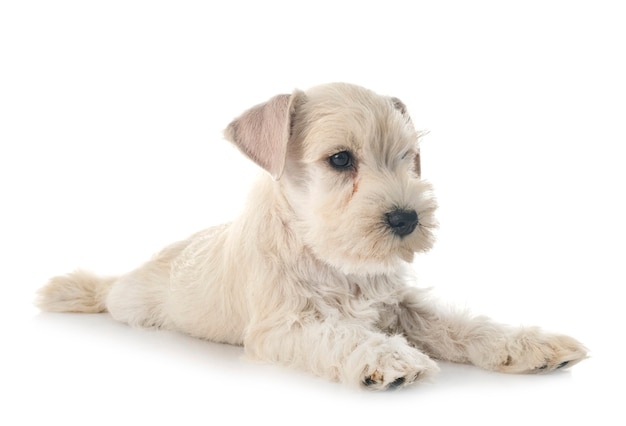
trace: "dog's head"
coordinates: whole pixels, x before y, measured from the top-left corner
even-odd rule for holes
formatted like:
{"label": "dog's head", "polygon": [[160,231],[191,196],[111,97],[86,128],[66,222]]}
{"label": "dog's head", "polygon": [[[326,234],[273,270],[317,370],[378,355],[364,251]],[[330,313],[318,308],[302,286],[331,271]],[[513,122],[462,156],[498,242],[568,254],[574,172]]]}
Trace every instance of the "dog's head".
{"label": "dog's head", "polygon": [[380,96],[366,89],[352,85],[337,83],[315,87],[306,92],[296,91],[290,95],[279,95],[247,111],[229,125],[225,131],[225,136],[272,176],[294,213],[293,227],[310,250],[321,260],[347,273],[367,274],[387,272],[397,267],[400,261],[412,261],[414,253],[428,250],[434,242],[433,232],[436,222],[433,215],[436,208],[431,186],[420,177],[419,133],[415,130],[404,103],[396,98]]}

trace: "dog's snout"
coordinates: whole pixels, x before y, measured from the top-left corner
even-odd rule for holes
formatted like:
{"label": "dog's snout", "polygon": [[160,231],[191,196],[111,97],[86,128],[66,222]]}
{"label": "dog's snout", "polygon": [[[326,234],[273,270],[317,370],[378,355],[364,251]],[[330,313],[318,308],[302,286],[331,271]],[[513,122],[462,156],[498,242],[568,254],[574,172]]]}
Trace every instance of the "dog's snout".
{"label": "dog's snout", "polygon": [[415,210],[404,210],[396,209],[386,214],[387,223],[394,233],[399,236],[404,236],[408,235],[414,231],[418,223],[418,216]]}

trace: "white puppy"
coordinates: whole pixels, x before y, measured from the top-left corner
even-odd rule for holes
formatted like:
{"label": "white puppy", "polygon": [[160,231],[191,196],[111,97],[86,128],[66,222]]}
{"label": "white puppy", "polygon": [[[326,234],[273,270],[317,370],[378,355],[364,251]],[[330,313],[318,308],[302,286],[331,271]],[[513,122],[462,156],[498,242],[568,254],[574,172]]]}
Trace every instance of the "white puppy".
{"label": "white puppy", "polygon": [[279,95],[245,112],[226,128],[226,137],[267,172],[253,187],[246,209],[234,222],[202,231],[185,240],[168,246],[140,268],[120,277],[102,278],[81,270],[53,279],[39,292],[38,306],[46,311],[109,312],[115,319],[136,326],[178,330],[200,338],[244,346],[248,357],[303,369],[327,378],[374,389],[396,388],[430,377],[439,370],[433,359],[473,364],[486,369],[514,373],[537,373],[570,366],[586,357],[586,348],[570,337],[547,333],[537,328],[516,328],[434,306],[425,292],[411,286],[413,253],[427,251],[433,244],[435,202],[430,184],[420,178],[418,135],[402,102],[349,84],[329,84],[287,95]]}

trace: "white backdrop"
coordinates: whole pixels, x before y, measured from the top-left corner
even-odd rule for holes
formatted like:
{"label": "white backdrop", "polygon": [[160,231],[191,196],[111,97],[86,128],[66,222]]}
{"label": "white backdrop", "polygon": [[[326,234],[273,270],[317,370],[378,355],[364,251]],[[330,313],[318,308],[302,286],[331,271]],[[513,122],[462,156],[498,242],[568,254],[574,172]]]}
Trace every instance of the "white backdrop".
{"label": "white backdrop", "polygon": [[[203,424],[257,422],[281,424],[378,424],[388,422],[451,424],[455,421],[489,424],[564,424],[570,421],[612,424],[624,422],[623,402],[612,386],[621,387],[624,317],[620,295],[626,281],[625,256],[624,156],[626,107],[625,14],[618,1],[432,2],[369,1],[263,2],[62,1],[8,1],[0,3],[0,263],[4,275],[0,305],[3,346],[0,356],[1,424]],[[418,127],[431,131],[422,145],[423,174],[436,186],[441,227],[436,248],[414,262],[422,286],[433,287],[440,298],[512,324],[536,324],[573,335],[590,347],[593,357],[569,371],[543,376],[506,376],[445,363],[436,382],[393,393],[373,394],[348,390],[301,373],[241,360],[242,349],[200,341],[174,333],[136,330],[114,322],[106,315],[40,314],[32,305],[33,293],[51,276],[82,266],[104,274],[125,273],[165,245],[205,227],[228,220],[238,212],[257,169],[221,138],[221,131],[239,112],[276,94],[331,81],[348,81],[403,99]]]}

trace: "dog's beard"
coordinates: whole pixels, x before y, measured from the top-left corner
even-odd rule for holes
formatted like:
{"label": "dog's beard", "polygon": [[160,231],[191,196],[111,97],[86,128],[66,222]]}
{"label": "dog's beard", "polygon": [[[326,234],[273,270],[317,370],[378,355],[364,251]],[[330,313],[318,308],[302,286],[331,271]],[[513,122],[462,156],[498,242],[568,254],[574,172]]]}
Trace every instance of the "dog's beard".
{"label": "dog's beard", "polygon": [[307,238],[305,242],[318,259],[341,271],[346,274],[364,275],[381,274],[386,274],[398,269],[403,262],[411,263],[416,253],[425,252],[433,246],[434,238],[431,231],[418,227],[412,236],[398,237],[389,232],[373,231],[363,233],[361,238],[357,240],[353,238],[346,238],[339,232],[323,241],[317,241],[313,238]]}
{"label": "dog's beard", "polygon": [[428,251],[434,244],[434,231],[438,225],[433,215],[437,205],[433,197],[430,185],[424,182],[419,182],[409,199],[408,207],[414,208],[418,215],[418,225],[413,232],[405,236],[397,236],[385,221],[386,206],[394,203],[364,193],[359,199],[343,204],[337,201],[341,199],[334,194],[325,194],[324,199],[318,199],[315,204],[317,208],[311,208],[304,212],[306,216],[300,225],[305,244],[319,260],[347,274],[365,275],[386,274],[398,269],[403,262],[412,262],[415,253]]}

